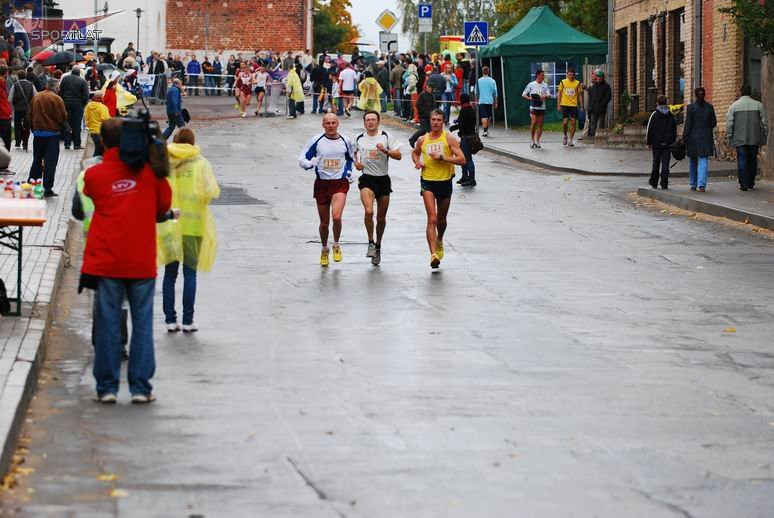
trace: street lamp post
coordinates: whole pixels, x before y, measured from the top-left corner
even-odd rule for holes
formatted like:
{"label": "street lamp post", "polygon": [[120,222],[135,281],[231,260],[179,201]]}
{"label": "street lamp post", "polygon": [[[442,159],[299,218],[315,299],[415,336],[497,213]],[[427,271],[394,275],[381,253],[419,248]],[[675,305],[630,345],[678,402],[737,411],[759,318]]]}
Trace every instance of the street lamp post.
{"label": "street lamp post", "polygon": [[135,12],[136,13],[137,21],[137,38],[136,43],[135,52],[139,52],[140,44],[139,46],[140,22],[141,15],[143,11],[143,10],[139,8],[137,8]]}

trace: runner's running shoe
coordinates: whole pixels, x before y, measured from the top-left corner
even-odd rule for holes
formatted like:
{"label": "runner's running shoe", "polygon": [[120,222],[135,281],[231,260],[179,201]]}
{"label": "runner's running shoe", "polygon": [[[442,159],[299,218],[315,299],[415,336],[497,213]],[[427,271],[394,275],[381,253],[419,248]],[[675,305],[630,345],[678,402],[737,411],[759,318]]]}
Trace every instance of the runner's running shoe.
{"label": "runner's running shoe", "polygon": [[369,243],[367,252],[366,257],[373,258],[376,251],[376,247],[375,243]]}
{"label": "runner's running shoe", "polygon": [[333,258],[334,262],[341,262],[343,257],[342,251],[340,246],[333,246]]}
{"label": "runner's running shoe", "polygon": [[440,240],[437,241],[436,252],[437,257],[438,256],[439,260],[442,260],[444,257],[444,249],[443,242]]}
{"label": "runner's running shoe", "polygon": [[320,265],[326,268],[329,264],[329,250],[327,249],[323,249],[321,253],[320,261]]}
{"label": "runner's running shoe", "polygon": [[381,252],[380,248],[376,248],[374,254],[371,259],[372,266],[373,265],[379,265],[381,260]]}
{"label": "runner's running shoe", "polygon": [[437,254],[432,254],[431,257],[431,261],[430,263],[431,267],[435,269],[439,267],[441,261]]}

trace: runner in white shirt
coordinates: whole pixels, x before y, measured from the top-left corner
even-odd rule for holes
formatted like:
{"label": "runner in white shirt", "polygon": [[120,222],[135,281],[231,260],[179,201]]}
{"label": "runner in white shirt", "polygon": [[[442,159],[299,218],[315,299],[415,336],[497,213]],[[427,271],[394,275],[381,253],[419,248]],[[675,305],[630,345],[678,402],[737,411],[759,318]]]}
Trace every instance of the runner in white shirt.
{"label": "runner in white shirt", "polygon": [[[358,136],[355,143],[355,168],[362,172],[359,181],[360,196],[365,210],[364,220],[369,242],[368,249],[366,256],[371,258],[372,265],[379,265],[381,258],[381,244],[386,224],[386,215],[389,207],[391,188],[391,180],[388,174],[389,168],[389,159],[401,160],[402,156],[399,144],[392,136],[380,129],[380,113],[370,110],[364,113],[364,124],[366,131]],[[374,239],[374,203],[375,199],[377,204],[377,213],[376,234]]]}
{"label": "runner in white shirt", "polygon": [[319,230],[322,246],[320,262],[321,266],[328,266],[329,262],[328,240],[330,219],[333,219],[333,258],[335,262],[340,262],[343,256],[339,242],[342,228],[342,216],[349,187],[354,152],[350,138],[338,134],[339,119],[335,114],[329,113],[323,116],[322,124],[325,131],[311,140],[299,155],[299,164],[302,168],[315,171],[314,197],[316,201],[320,221]]}
{"label": "runner in white shirt", "polygon": [[339,72],[339,93],[343,103],[344,103],[344,111],[348,118],[351,115],[350,110],[354,102],[354,97],[357,86],[358,73],[357,73],[348,62],[345,67]]}
{"label": "runner in white shirt", "polygon": [[259,65],[257,70],[254,74],[253,72],[252,81],[255,87],[255,93],[257,101],[257,106],[255,111],[255,115],[258,116],[260,111],[265,94],[266,85],[269,75],[266,69],[263,65]]}
{"label": "runner in white shirt", "polygon": [[540,143],[540,139],[542,135],[544,117],[546,112],[545,101],[550,98],[550,90],[548,86],[544,81],[544,72],[539,68],[535,74],[535,81],[529,83],[523,92],[522,97],[526,100],[530,101],[530,107],[531,123],[530,127],[531,137],[531,143],[530,148],[541,148]]}

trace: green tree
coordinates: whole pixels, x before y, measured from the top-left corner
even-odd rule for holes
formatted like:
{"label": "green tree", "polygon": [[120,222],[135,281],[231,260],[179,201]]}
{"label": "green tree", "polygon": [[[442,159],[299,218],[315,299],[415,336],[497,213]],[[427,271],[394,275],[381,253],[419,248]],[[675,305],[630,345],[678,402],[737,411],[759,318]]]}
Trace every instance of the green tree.
{"label": "green tree", "polygon": [[490,34],[494,27],[496,20],[494,8],[494,0],[433,0],[433,32],[423,34],[418,32],[418,0],[398,0],[398,8],[402,23],[401,28],[403,33],[412,37],[412,46],[419,50],[424,50],[423,43],[426,37],[428,53],[437,52],[440,46],[440,36],[445,35],[463,35],[465,21],[484,20],[490,23]]}
{"label": "green tree", "polygon": [[749,38],[753,45],[760,47],[765,54],[774,54],[774,0],[732,0],[731,6],[720,8],[719,12],[730,15],[734,21],[742,30],[745,36]]}
{"label": "green tree", "polygon": [[348,42],[357,37],[359,33],[356,26],[352,24],[351,16],[347,10],[351,5],[349,0],[333,0],[325,3],[321,0],[315,0],[314,29],[314,54],[326,51],[333,52],[337,51],[348,52],[352,50]]}
{"label": "green tree", "polygon": [[505,33],[518,23],[532,8],[547,5],[554,13],[559,13],[560,9],[560,0],[550,0],[546,1],[540,0],[497,0],[495,3],[495,9],[498,20],[498,36]]}

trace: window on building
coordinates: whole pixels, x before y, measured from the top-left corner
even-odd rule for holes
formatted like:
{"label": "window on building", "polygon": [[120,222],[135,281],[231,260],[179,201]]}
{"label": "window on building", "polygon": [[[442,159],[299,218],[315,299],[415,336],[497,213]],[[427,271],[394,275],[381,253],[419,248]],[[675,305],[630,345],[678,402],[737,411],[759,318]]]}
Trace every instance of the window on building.
{"label": "window on building", "polygon": [[632,75],[631,88],[631,94],[633,95],[637,93],[638,85],[638,59],[639,55],[638,48],[638,36],[637,23],[633,23],[630,28],[631,32],[631,44],[630,53],[631,59],[630,59]]}
{"label": "window on building", "polygon": [[760,47],[752,46],[748,38],[745,38],[745,55],[744,78],[745,84],[751,85],[753,97],[759,100],[761,99],[762,78],[762,53]]}
{"label": "window on building", "polygon": [[685,40],[686,30],[684,9],[679,9],[670,13],[670,17],[673,52],[673,72],[672,74],[673,80],[671,96],[674,99],[673,104],[682,104],[685,100]]}
{"label": "window on building", "polygon": [[545,74],[544,82],[548,85],[553,98],[556,98],[559,82],[566,77],[567,67],[573,67],[578,72],[579,68],[575,63],[569,62],[545,62],[541,63],[531,63],[531,77],[534,77],[535,72],[539,68],[543,70]]}
{"label": "window on building", "polygon": [[627,29],[620,29],[617,33],[618,63],[616,73],[617,74],[618,90],[621,93],[628,91],[627,86],[627,79],[628,73],[627,69],[628,61],[627,57],[629,52],[628,45],[628,33]]}
{"label": "window on building", "polygon": [[644,82],[646,95],[645,102],[645,111],[651,111],[655,109],[657,92],[656,83],[656,50],[655,45],[658,40],[655,36],[657,32],[657,19],[654,15],[646,23],[644,32],[645,58]]}

